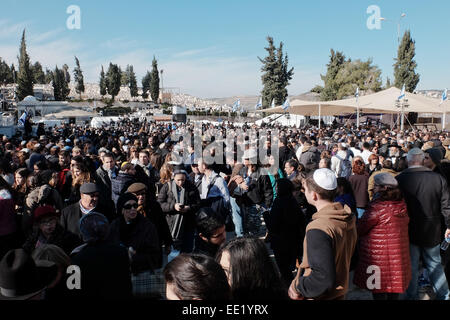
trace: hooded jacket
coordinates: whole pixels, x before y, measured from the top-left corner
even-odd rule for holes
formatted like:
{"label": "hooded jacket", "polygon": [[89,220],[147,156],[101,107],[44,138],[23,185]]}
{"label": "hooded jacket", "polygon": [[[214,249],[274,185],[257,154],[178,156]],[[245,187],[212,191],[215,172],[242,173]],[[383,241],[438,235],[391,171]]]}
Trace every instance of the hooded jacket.
{"label": "hooded jacket", "polygon": [[324,300],[343,299],[348,289],[350,263],[357,241],[356,218],[347,205],[343,207],[341,203],[331,203],[312,216],[312,220],[306,228],[306,235],[303,244],[303,258],[297,273],[295,281],[295,288],[306,298]]}
{"label": "hooded jacket", "polygon": [[314,171],[312,170],[317,169],[320,161],[320,154],[316,146],[304,146],[299,161],[305,168],[307,172]]}

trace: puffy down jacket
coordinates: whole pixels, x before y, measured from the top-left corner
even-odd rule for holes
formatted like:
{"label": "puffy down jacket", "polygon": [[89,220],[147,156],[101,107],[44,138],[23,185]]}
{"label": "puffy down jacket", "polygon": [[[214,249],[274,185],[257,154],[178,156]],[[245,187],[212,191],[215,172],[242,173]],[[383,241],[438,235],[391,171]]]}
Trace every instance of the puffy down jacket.
{"label": "puffy down jacket", "polygon": [[[359,287],[370,290],[375,293],[401,293],[405,292],[411,279],[411,266],[410,262],[408,229],[409,217],[407,211],[407,207],[405,201],[387,201],[375,200],[369,204],[368,208],[358,223],[358,234],[360,238],[359,249],[359,260],[355,271],[354,282]],[[375,272],[369,266],[375,266],[379,267],[380,275],[380,284],[379,288],[367,287],[367,278],[372,277],[368,282],[375,285],[376,281],[372,280]]]}

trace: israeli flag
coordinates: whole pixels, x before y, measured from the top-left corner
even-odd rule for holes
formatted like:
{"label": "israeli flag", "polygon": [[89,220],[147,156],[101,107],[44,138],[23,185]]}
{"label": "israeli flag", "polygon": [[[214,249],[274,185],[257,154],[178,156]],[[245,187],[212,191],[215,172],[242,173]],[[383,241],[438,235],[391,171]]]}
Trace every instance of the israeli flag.
{"label": "israeli flag", "polygon": [[261,108],[262,106],[262,98],[260,98],[258,102],[255,106],[255,110],[257,110]]}
{"label": "israeli flag", "polygon": [[284,102],[282,106],[283,110],[287,111],[285,110],[289,109],[290,105],[289,102],[289,98],[287,98],[285,102]]}
{"label": "israeli flag", "polygon": [[275,108],[275,99],[273,99],[271,104],[271,108]]}
{"label": "israeli flag", "polygon": [[239,99],[235,102],[234,103],[232,108],[232,112],[236,112],[240,107],[240,99]]}
{"label": "israeli flag", "polygon": [[25,111],[18,120],[18,124],[23,126],[25,125],[25,121],[27,116],[27,112]]}
{"label": "israeli flag", "polygon": [[405,84],[404,84],[401,91],[400,96],[399,95],[398,100],[400,100],[404,98],[405,98]]}
{"label": "israeli flag", "polygon": [[446,100],[447,100],[447,87],[442,94],[441,101],[440,105],[441,104]]}

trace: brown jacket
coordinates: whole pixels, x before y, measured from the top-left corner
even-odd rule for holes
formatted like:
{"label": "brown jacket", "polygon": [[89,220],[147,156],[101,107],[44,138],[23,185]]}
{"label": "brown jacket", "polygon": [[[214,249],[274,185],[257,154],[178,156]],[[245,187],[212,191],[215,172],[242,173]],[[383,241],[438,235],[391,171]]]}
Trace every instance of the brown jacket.
{"label": "brown jacket", "polygon": [[368,192],[370,200],[373,200],[374,192],[373,194],[374,184],[374,178],[377,174],[384,173],[388,173],[392,175],[394,177],[398,175],[399,173],[391,169],[382,168],[381,170],[375,172],[369,177],[368,186]]}
{"label": "brown jacket", "polygon": [[[334,255],[335,259],[336,275],[335,287],[331,290],[327,291],[319,297],[314,297],[314,299],[321,300],[343,299],[348,289],[350,262],[356,246],[357,239],[356,218],[347,205],[343,207],[341,203],[332,203],[319,211],[312,216],[312,220],[308,225],[306,229],[306,234],[309,230],[316,229],[323,231],[332,238],[333,242]],[[313,271],[310,267],[308,262],[307,239],[305,236],[303,246],[303,258],[297,273],[295,281],[297,285],[300,277],[308,277]]]}

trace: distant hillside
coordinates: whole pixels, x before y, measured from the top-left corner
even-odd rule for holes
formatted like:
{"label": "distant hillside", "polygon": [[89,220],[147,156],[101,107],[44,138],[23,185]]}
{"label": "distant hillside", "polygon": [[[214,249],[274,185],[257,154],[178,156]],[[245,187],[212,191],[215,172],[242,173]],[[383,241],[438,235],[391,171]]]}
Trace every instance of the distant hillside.
{"label": "distant hillside", "polygon": [[[259,100],[260,96],[232,96],[234,97],[216,98],[210,98],[209,100],[213,101],[218,104],[223,105],[227,105],[231,106],[236,100],[240,99],[241,106],[243,106],[244,110],[253,109]],[[308,101],[320,101],[320,95],[316,93],[311,92],[307,92],[297,95],[293,96],[289,96],[290,101],[297,99]]]}

